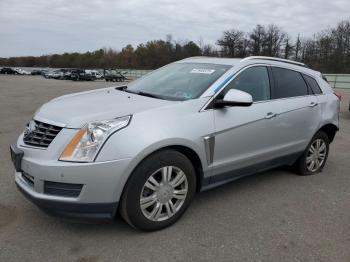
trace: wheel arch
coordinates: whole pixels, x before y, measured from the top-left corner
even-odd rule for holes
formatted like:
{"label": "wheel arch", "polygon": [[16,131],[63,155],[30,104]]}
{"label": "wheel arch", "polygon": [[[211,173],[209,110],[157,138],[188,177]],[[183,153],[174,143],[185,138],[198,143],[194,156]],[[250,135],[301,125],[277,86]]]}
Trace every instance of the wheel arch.
{"label": "wheel arch", "polygon": [[200,156],[198,152],[194,149],[187,145],[182,143],[177,143],[173,144],[164,144],[161,146],[149,148],[146,149],[137,156],[135,158],[128,171],[122,180],[122,189],[117,198],[121,199],[128,182],[130,179],[135,169],[147,158],[151,155],[160,151],[168,149],[171,149],[181,153],[187,157],[191,162],[195,170],[196,174],[196,192],[200,191],[204,174],[203,160]]}
{"label": "wheel arch", "polygon": [[178,152],[181,153],[189,159],[193,166],[195,170],[196,174],[196,191],[199,192],[201,188],[202,182],[204,175],[204,170],[203,166],[204,162],[203,163],[204,159],[203,158],[202,160],[197,150],[192,147],[189,146],[188,143],[176,143],[172,144],[163,144],[158,146],[158,147],[150,149],[146,149],[147,153],[143,152],[143,157],[139,159],[138,159],[137,163],[134,167],[130,175],[131,176],[133,172],[141,162],[151,155],[156,153],[160,151],[170,149]]}
{"label": "wheel arch", "polygon": [[164,148],[163,148],[159,150],[168,149],[172,149],[181,153],[187,157],[191,162],[195,170],[196,174],[196,192],[199,192],[201,188],[202,182],[204,176],[203,171],[203,166],[199,156],[198,155],[194,150],[186,146],[179,145],[176,145],[172,146],[168,146]]}
{"label": "wheel arch", "polygon": [[326,133],[328,137],[330,142],[332,142],[334,140],[336,133],[339,129],[336,125],[329,123],[324,125],[317,131],[322,131]]}
{"label": "wheel arch", "polygon": [[199,192],[201,188],[202,182],[204,176],[203,165],[202,161],[198,153],[192,148],[186,145],[179,144],[176,144],[172,145],[167,145],[159,148],[150,152],[141,159],[134,168],[130,175],[130,176],[140,163],[146,159],[147,157],[160,151],[170,149],[178,152],[182,154],[188,158],[192,164],[195,170],[196,174],[196,192]]}

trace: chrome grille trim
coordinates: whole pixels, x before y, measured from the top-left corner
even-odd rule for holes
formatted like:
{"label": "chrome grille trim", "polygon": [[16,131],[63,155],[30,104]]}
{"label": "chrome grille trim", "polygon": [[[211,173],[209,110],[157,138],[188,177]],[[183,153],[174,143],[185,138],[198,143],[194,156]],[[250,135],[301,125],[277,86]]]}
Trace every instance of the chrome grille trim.
{"label": "chrome grille trim", "polygon": [[27,129],[25,133],[23,138],[23,142],[27,145],[37,147],[43,148],[47,148],[62,129],[62,127],[56,126],[42,122],[35,120],[33,120],[34,124],[34,128],[33,130],[29,130],[29,124],[27,125]]}

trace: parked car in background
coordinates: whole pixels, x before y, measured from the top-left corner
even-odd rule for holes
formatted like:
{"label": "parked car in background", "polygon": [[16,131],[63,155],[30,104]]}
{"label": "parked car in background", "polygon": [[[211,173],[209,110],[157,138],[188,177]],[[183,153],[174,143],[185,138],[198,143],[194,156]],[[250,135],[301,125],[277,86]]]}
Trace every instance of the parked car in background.
{"label": "parked car in background", "polygon": [[76,69],[71,72],[71,80],[76,81],[92,81],[96,79],[95,76],[85,70],[81,69]]}
{"label": "parked car in background", "polygon": [[99,80],[104,79],[104,78],[103,74],[98,71],[96,71],[95,73],[94,71],[94,75],[97,80]]}
{"label": "parked car in background", "polygon": [[104,79],[104,75],[100,72],[98,72],[96,76],[97,79],[102,79],[100,80]]}
{"label": "parked car in background", "polygon": [[34,70],[29,73],[32,75],[42,75],[42,70]]}
{"label": "parked car in background", "polygon": [[94,78],[95,78],[95,80],[103,79],[103,75],[97,70],[85,70],[86,73],[89,74]]}
{"label": "parked car in background", "polygon": [[44,72],[43,76],[48,79],[49,79],[53,78],[54,70],[50,70],[51,69],[44,71]]}
{"label": "parked car in background", "polygon": [[106,69],[108,70],[104,70],[104,75],[105,81],[118,82],[122,82],[126,80],[126,77],[120,72],[116,70],[110,69]]}
{"label": "parked car in background", "polygon": [[14,69],[7,67],[5,67],[0,70],[0,74],[11,74],[15,75],[13,74],[18,74],[17,71],[14,70]]}
{"label": "parked car in background", "polygon": [[15,68],[5,67],[0,70],[1,75],[2,74],[7,74],[24,75],[30,75],[30,72],[27,71],[20,68]]}
{"label": "parked car in background", "polygon": [[47,69],[42,69],[41,71],[41,75],[46,78],[46,76],[49,72],[49,70]]}
{"label": "parked car in background", "polygon": [[67,70],[64,72],[63,79],[66,80],[71,80],[71,78],[72,70]]}
{"label": "parked car in background", "polygon": [[14,68],[14,70],[18,73],[16,74],[23,75],[30,75],[30,72],[27,71],[20,68]]}
{"label": "parked car in background", "polygon": [[64,70],[60,69],[58,70],[53,71],[51,78],[56,79],[63,79],[64,75]]}
{"label": "parked car in background", "polygon": [[176,222],[189,206],[196,192],[206,190],[248,175],[289,164],[299,175],[312,175],[321,172],[326,163],[330,145],[338,131],[339,100],[327,82],[323,80],[320,73],[310,69],[300,63],[282,59],[263,57],[252,57],[240,59],[195,57],[172,63],[124,86],[102,89],[67,95],[54,99],[40,107],[17,141],[16,145],[11,146],[11,155],[15,168],[15,180],[19,190],[42,209],[61,216],[86,219],[113,219],[117,211],[131,226],[148,231],[162,229]]}

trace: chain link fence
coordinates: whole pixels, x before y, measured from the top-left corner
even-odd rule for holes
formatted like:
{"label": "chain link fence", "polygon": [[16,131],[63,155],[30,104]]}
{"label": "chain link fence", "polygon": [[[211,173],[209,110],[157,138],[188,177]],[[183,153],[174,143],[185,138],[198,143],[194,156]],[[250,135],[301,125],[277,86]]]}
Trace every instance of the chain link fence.
{"label": "chain link fence", "polygon": [[[335,88],[350,89],[350,74],[322,74],[325,76],[332,87]],[[153,71],[154,70],[141,70],[131,69],[119,68],[115,70],[121,73],[128,79],[133,80],[141,77]],[[52,71],[60,68],[31,68],[21,67],[21,68],[30,72],[36,69],[44,69]],[[95,69],[99,71],[103,74],[103,69]]]}
{"label": "chain link fence", "polygon": [[350,89],[350,74],[323,74],[327,79],[329,83],[333,88]]}
{"label": "chain link fence", "polygon": [[143,70],[127,69],[115,69],[124,75],[127,79],[136,79],[141,77],[154,70]]}

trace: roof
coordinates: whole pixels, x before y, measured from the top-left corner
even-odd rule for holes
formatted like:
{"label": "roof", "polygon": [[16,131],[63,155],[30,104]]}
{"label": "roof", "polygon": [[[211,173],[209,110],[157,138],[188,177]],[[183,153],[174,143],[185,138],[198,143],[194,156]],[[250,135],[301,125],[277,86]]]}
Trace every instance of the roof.
{"label": "roof", "polygon": [[253,56],[241,59],[242,58],[226,58],[212,57],[198,56],[196,57],[191,57],[178,61],[180,63],[201,63],[216,64],[229,65],[234,66],[240,63],[266,63],[277,66],[286,66],[293,69],[300,71],[306,72],[310,74],[319,76],[320,73],[309,68],[307,68],[305,64],[298,62],[290,60],[283,59],[271,57],[261,56]]}
{"label": "roof", "polygon": [[233,66],[238,64],[241,60],[240,58],[224,58],[212,57],[199,56],[195,57],[190,57],[179,61],[177,62],[186,63],[203,63],[216,64],[229,65]]}
{"label": "roof", "polygon": [[306,65],[305,64],[300,62],[287,59],[278,58],[274,57],[262,56],[250,56],[241,60],[243,63],[243,61],[252,60],[266,60],[270,61],[281,62],[296,65],[304,67],[306,67]]}

